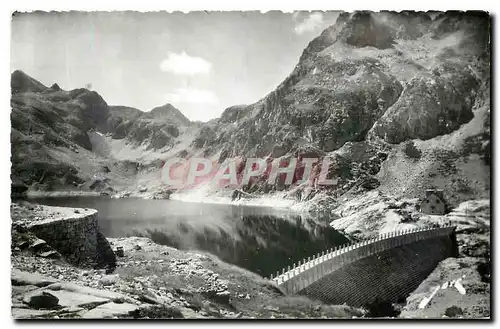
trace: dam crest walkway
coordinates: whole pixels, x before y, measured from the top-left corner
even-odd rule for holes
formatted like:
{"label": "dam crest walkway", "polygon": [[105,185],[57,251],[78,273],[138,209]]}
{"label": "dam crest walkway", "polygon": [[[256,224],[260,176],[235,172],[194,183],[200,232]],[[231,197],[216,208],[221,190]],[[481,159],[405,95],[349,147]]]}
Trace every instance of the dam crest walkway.
{"label": "dam crest walkway", "polygon": [[415,257],[429,257],[424,255],[435,252],[438,258],[429,262],[437,265],[438,261],[451,255],[451,249],[452,239],[449,239],[454,232],[456,227],[449,224],[438,227],[425,227],[391,232],[380,235],[375,238],[333,248],[293,264],[293,266],[289,266],[270,278],[273,282],[288,294],[295,294],[300,292],[307,291],[308,287],[318,282],[351,264],[371,256],[383,253],[395,248],[400,248],[427,240],[447,239],[446,248],[432,246],[433,249],[422,252],[420,256],[418,251],[412,251]]}

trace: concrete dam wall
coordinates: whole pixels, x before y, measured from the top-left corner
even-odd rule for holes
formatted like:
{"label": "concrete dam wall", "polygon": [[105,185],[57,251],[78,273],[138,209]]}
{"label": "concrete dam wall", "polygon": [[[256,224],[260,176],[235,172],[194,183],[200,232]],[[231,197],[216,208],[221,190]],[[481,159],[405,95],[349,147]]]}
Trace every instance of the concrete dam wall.
{"label": "concrete dam wall", "polygon": [[273,278],[274,282],[288,294],[300,294],[332,304],[347,304],[353,306],[361,306],[368,305],[374,302],[393,302],[405,297],[412,291],[431,273],[441,260],[456,255],[457,251],[454,234],[455,227],[447,226],[438,228],[425,228],[393,232],[382,235],[376,238],[329,251],[303,261]]}

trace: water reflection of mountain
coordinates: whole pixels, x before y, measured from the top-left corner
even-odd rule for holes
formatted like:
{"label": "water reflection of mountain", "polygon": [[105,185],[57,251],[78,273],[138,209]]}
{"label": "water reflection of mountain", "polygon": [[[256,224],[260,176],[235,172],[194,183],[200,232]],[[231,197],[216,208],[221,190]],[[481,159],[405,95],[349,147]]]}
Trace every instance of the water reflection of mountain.
{"label": "water reflection of mountain", "polygon": [[178,230],[168,231],[159,228],[149,229],[144,232],[135,231],[133,235],[149,236],[157,243],[169,245],[181,249],[198,249],[207,251],[216,255],[225,261],[245,268],[264,276],[268,276],[286,266],[331,247],[349,242],[345,237],[327,225],[321,225],[315,222],[315,219],[297,215],[278,216],[257,214],[238,217],[226,218],[234,223],[232,231],[227,231],[220,227],[208,225],[201,230],[188,223],[178,222]]}
{"label": "water reflection of mountain", "polygon": [[331,247],[345,243],[349,241],[329,226],[331,218],[327,216],[310,216],[272,208],[215,204],[189,203],[171,200],[115,199],[96,197],[68,197],[66,198],[50,198],[31,200],[37,203],[55,206],[66,206],[98,209],[99,213],[99,223],[102,233],[108,237],[139,236],[151,237],[155,242],[187,250],[204,250],[216,255],[225,261],[248,269],[262,275],[267,276],[286,266]]}

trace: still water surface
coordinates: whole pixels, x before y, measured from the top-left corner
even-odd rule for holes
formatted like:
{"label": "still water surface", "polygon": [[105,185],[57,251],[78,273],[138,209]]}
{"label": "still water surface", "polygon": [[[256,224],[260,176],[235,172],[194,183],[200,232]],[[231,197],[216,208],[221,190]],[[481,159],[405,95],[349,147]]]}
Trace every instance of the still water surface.
{"label": "still water surface", "polygon": [[60,197],[30,199],[35,203],[56,206],[63,206],[98,209],[99,213],[99,223],[102,233],[108,237],[147,236],[157,243],[163,244],[186,250],[202,250],[216,255],[225,261],[245,268],[266,277],[282,268],[327,249],[348,242],[346,238],[328,225],[331,219],[319,216],[314,217],[273,208],[200,203],[191,203],[172,200],[150,200],[130,198],[124,199],[114,199],[102,197]]}

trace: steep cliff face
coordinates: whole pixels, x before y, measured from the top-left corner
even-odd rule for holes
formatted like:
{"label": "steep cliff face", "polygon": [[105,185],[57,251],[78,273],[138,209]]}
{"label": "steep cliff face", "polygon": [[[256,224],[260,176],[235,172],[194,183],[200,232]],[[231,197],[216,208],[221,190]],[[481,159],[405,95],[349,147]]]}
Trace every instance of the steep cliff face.
{"label": "steep cliff face", "polygon": [[301,148],[312,148],[322,152],[329,152],[338,148],[348,141],[355,141],[364,139],[366,132],[373,124],[397,98],[402,89],[400,83],[380,70],[378,61],[369,59],[338,62],[320,58],[311,65],[303,66],[295,72],[275,91],[258,103],[250,106],[245,110],[249,115],[238,120],[231,125],[221,122],[203,130],[199,137],[203,142],[196,141],[195,147],[204,147],[210,154],[220,145],[228,155],[263,156],[279,157]]}
{"label": "steep cliff face", "polygon": [[373,128],[374,133],[389,143],[398,143],[410,139],[429,139],[440,135],[444,135],[456,130],[463,124],[470,121],[473,117],[473,109],[481,106],[476,102],[483,102],[489,96],[482,94],[478,94],[480,88],[489,85],[489,52],[488,21],[483,15],[471,13],[451,13],[437,18],[430,28],[429,39],[433,42],[439,40],[446,46],[438,49],[433,62],[429,63],[426,70],[415,75],[409,82],[398,100],[382,117]]}
{"label": "steep cliff face", "polygon": [[[427,13],[379,13],[359,12],[351,15],[342,14],[336,24],[327,29],[308,45],[291,75],[274,91],[258,102],[249,106],[227,109],[222,118],[202,129],[193,146],[197,148],[203,148],[210,154],[223,149],[224,154],[237,154],[279,157],[306,145],[324,152],[330,152],[339,148],[346,142],[363,140],[371,128],[374,135],[392,143],[399,143],[405,140],[417,138],[426,139],[449,133],[472,119],[477,90],[483,81],[485,62],[478,58],[489,50],[487,43],[488,15],[446,13],[433,21]],[[226,120],[229,112],[236,113],[231,121]],[[475,48],[469,45],[474,38]],[[431,39],[433,44],[425,44]],[[484,37],[477,40],[478,34]]]}
{"label": "steep cliff face", "polygon": [[238,111],[238,119],[232,122],[221,119],[202,129],[194,144],[196,148],[204,148],[209,154],[220,150],[220,145],[224,155],[267,156],[278,157],[301,149],[312,150],[319,154],[337,149],[346,142],[363,140],[367,132],[373,124],[398,98],[403,89],[401,83],[385,69],[377,58],[364,57],[354,58],[336,58],[323,51],[335,44],[347,44],[362,47],[373,44],[385,47],[387,42],[377,37],[385,27],[379,23],[368,13],[359,13],[343,22],[344,16],[339,17],[339,22],[326,30],[308,45],[291,75],[272,92],[260,101]]}
{"label": "steep cliff face", "polygon": [[438,66],[430,73],[419,74],[410,81],[397,103],[392,106],[377,123],[373,130],[378,136],[391,143],[400,143],[410,138],[428,139],[454,131],[462,124],[471,120],[473,116],[472,108],[475,98],[478,85],[478,80],[467,67],[463,67],[459,64],[444,63]]}
{"label": "steep cliff face", "polygon": [[[232,156],[277,158],[293,156],[342,158],[335,174],[343,173],[337,186],[329,187],[327,193],[337,196],[349,192],[354,194],[374,188],[389,189],[398,184],[397,193],[403,194],[413,190],[415,194],[428,186],[445,188],[455,197],[464,184],[471,186],[473,195],[489,188],[478,171],[489,172],[489,167],[480,162],[476,171],[472,170],[470,163],[476,161],[471,154],[477,154],[483,159],[489,155],[489,38],[490,18],[485,12],[452,12],[435,15],[431,13],[357,12],[341,14],[335,24],[325,30],[307,46],[294,70],[277,88],[255,104],[228,108],[219,119],[215,119],[202,127],[187,151],[187,156],[201,153],[221,161]],[[378,181],[405,161],[406,155],[401,156],[399,143],[415,140],[429,140],[419,145],[425,150],[423,158],[411,165],[413,172],[422,176],[414,180],[413,174],[408,182],[387,180],[381,187]],[[447,166],[451,162],[459,168],[459,185],[448,184],[451,173],[434,170]],[[350,152],[360,148],[373,158],[361,159]],[[450,142],[457,157],[453,159],[443,155]],[[388,166],[381,166],[387,157],[393,159]],[[305,192],[310,197],[320,191]],[[377,162],[377,152],[383,155]],[[455,199],[463,200],[465,194]]]}

